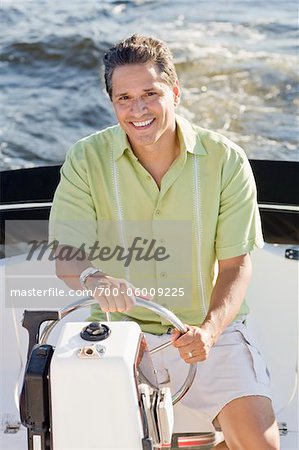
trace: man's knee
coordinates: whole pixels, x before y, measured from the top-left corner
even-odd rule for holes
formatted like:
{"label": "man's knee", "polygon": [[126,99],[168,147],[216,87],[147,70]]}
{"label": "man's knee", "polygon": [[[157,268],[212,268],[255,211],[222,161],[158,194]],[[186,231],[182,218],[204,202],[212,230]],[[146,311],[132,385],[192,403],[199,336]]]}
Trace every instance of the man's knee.
{"label": "man's knee", "polygon": [[250,396],[233,400],[230,404],[225,406],[217,418],[221,426],[227,444],[230,450],[250,450],[254,449],[265,450],[279,450],[279,432],[272,408],[271,401],[265,397]]}

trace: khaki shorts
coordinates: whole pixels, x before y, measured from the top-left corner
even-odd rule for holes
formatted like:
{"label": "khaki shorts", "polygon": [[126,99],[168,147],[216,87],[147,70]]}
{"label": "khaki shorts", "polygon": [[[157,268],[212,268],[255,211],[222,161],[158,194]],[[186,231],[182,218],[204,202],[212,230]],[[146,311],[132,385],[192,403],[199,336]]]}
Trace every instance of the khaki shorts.
{"label": "khaki shorts", "polygon": [[[194,381],[189,391],[180,402],[184,415],[190,413],[190,418],[196,421],[196,430],[189,429],[188,431],[208,431],[215,428],[219,429],[218,421],[213,421],[224,406],[234,399],[246,396],[265,396],[270,398],[270,379],[268,370],[252,336],[243,321],[237,321],[228,327],[212,348],[206,361],[198,363],[197,373]],[[180,358],[178,350],[171,346],[166,349],[152,356],[158,379],[161,384],[169,382],[172,392],[176,392],[185,379],[189,366]],[[146,334],[149,349],[155,347],[170,339],[170,335],[155,336],[150,334]]]}

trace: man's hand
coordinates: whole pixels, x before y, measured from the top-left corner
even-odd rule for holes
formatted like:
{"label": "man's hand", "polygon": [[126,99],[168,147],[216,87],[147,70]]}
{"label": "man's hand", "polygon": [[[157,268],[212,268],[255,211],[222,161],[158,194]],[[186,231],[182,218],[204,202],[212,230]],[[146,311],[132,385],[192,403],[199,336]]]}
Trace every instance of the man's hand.
{"label": "man's hand", "polygon": [[184,334],[182,336],[178,330],[174,330],[172,336],[172,340],[174,347],[178,348],[181,357],[185,362],[190,363],[195,363],[206,360],[208,357],[210,350],[214,343],[214,339],[213,335],[210,330],[194,326],[187,326],[188,331]]}
{"label": "man's hand", "polygon": [[[116,278],[99,271],[92,275],[88,276],[85,280],[85,285],[91,292],[93,297],[97,300],[102,311],[107,312],[124,312],[130,310],[135,304],[135,295],[148,300],[154,298],[150,295],[141,295],[141,289],[138,289],[130,283],[124,279]],[[59,245],[54,252],[57,257],[56,262],[56,275],[73,290],[82,290],[82,286],[80,282],[80,274],[86,269],[91,266],[87,254],[84,259],[77,260],[75,256],[80,249],[64,245]],[[64,251],[66,247],[69,254],[73,256],[69,260],[59,259],[59,253]]]}
{"label": "man's hand", "polygon": [[[98,302],[100,307],[103,312],[124,312],[129,310],[136,304],[135,296],[136,288],[130,283],[124,279],[115,278],[108,275],[100,275],[96,274],[89,277],[86,281],[86,287],[93,292],[93,296]],[[152,296],[141,296],[146,299],[151,300]],[[138,294],[140,297],[140,293],[138,290]]]}

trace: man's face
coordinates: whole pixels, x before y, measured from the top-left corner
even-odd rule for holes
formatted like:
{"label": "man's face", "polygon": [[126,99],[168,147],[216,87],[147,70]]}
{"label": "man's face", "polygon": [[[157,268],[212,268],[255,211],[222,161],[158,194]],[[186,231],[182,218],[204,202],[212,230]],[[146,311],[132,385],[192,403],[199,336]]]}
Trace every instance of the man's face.
{"label": "man's face", "polygon": [[152,150],[158,148],[166,144],[169,139],[173,143],[173,135],[175,132],[175,107],[179,102],[179,88],[177,84],[171,88],[161,77],[159,70],[153,63],[146,64],[130,64],[118,67],[114,70],[112,78],[112,101],[117,118],[119,123],[128,136],[133,149],[140,150]]}

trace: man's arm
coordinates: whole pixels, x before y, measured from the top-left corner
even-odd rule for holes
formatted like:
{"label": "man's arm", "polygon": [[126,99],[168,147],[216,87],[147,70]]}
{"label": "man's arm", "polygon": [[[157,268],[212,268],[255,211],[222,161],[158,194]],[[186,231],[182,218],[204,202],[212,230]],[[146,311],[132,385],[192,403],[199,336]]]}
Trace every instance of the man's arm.
{"label": "man's arm", "polygon": [[[207,359],[210,349],[215,343],[220,335],[225,329],[234,319],[238,313],[244,298],[251,276],[252,271],[250,255],[246,254],[240,256],[219,261],[219,270],[217,280],[212,293],[209,309],[206,318],[200,327],[188,326],[188,332],[184,335],[180,337],[179,332],[174,332],[173,336],[174,346],[178,348],[183,359],[193,363]],[[189,356],[192,352],[192,357]]]}
{"label": "man's arm", "polygon": [[211,296],[211,300],[209,310],[201,328],[209,332],[213,338],[213,343],[215,343],[219,336],[224,330],[234,319],[238,313],[245,296],[248,285],[251,278],[252,270],[251,259],[249,254],[219,261],[219,272],[216,283]]}

